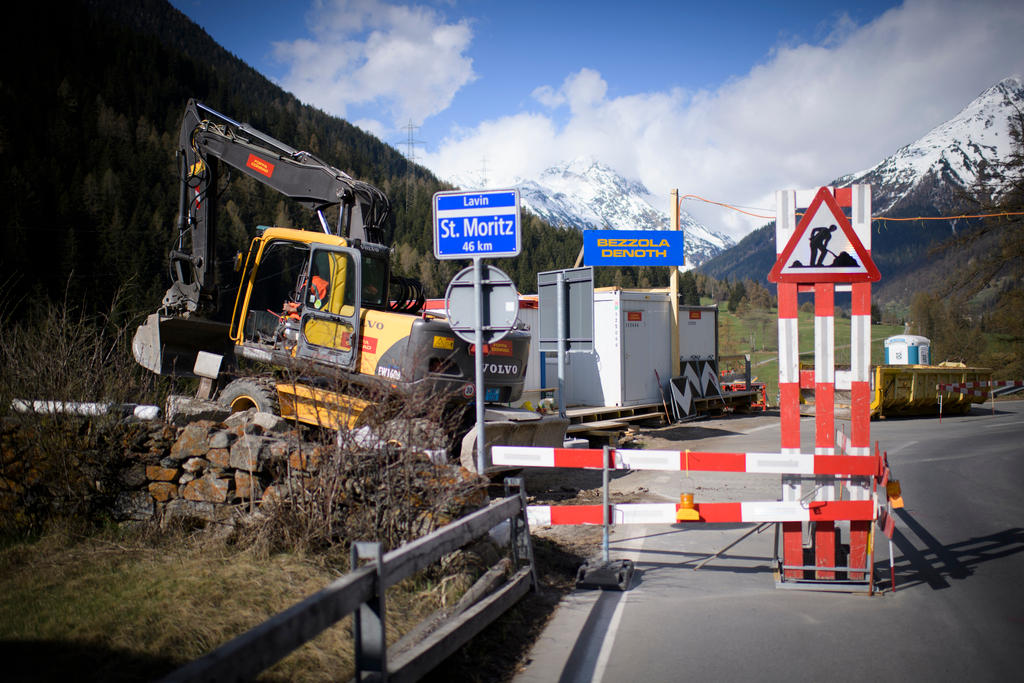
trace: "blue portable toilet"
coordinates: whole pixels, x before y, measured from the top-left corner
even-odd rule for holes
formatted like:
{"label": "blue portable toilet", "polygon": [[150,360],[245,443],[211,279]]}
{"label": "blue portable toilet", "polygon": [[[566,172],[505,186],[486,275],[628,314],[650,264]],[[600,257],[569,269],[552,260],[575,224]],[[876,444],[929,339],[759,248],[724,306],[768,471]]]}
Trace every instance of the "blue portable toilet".
{"label": "blue portable toilet", "polygon": [[930,340],[922,336],[914,335],[898,335],[887,338],[884,343],[884,364],[889,365],[930,365]]}

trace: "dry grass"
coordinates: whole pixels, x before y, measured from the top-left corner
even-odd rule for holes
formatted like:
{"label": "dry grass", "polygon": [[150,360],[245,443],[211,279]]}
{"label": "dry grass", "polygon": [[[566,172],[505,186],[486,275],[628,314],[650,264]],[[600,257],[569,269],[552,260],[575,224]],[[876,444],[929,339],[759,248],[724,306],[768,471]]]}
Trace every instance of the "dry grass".
{"label": "dry grass", "polygon": [[[156,542],[139,534],[106,534],[86,538],[55,531],[35,541],[12,544],[0,551],[0,647],[6,655],[5,680],[92,680],[115,681],[152,680],[205,653],[327,585],[341,574],[341,570],[324,562],[324,557],[280,553],[264,559],[201,536],[173,533]],[[264,680],[329,681],[350,678],[353,672],[350,624],[347,618],[264,673]],[[390,590],[388,596],[389,640],[394,640],[429,613],[453,601],[471,583],[470,567],[464,562],[445,581],[423,575]]]}
{"label": "dry grass", "polygon": [[311,465],[306,471],[282,469],[276,473],[284,499],[239,531],[239,542],[271,552],[282,551],[318,553],[336,545],[362,540],[380,542],[385,552],[422,536],[486,503],[487,480],[444,460],[443,455],[452,442],[461,414],[451,410],[448,399],[423,386],[401,395],[355,386],[343,378],[322,378],[321,387],[338,396],[357,396],[370,404],[355,429],[302,428],[300,448]]}
{"label": "dry grass", "polygon": [[[327,585],[347,571],[347,553],[340,543],[313,553],[272,551],[259,544],[240,547],[239,536],[149,525],[130,529],[79,532],[63,527],[31,540],[18,540],[0,548],[0,654],[5,655],[5,681],[77,680],[118,681],[152,680],[209,651]],[[535,538],[535,552],[542,585],[541,593],[532,593],[439,668],[431,680],[462,681],[509,681],[564,593],[571,588],[576,568],[588,553],[585,548]],[[450,554],[439,565],[388,590],[388,640],[392,643],[432,612],[451,605],[496,558],[499,551],[474,549]],[[345,619],[264,673],[260,680],[301,681],[347,680],[353,673],[350,619]]]}

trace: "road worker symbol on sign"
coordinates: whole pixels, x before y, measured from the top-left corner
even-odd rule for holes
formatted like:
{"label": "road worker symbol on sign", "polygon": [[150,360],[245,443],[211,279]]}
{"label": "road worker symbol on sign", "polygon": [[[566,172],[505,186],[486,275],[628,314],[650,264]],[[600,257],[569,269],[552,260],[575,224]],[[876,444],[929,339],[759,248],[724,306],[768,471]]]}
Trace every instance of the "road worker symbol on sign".
{"label": "road worker symbol on sign", "polygon": [[879,273],[869,254],[865,249],[843,211],[828,188],[820,188],[779,255],[768,279],[774,282],[794,282],[803,283],[826,282],[854,282],[875,281],[879,280]]}
{"label": "road worker symbol on sign", "polygon": [[[791,264],[792,268],[807,267],[858,267],[858,262],[845,250],[838,253],[828,248],[833,234],[837,229],[837,225],[833,224],[827,227],[816,227],[811,230],[809,238],[810,259],[808,264],[802,264],[798,259]],[[829,254],[833,258],[826,266],[825,260]]]}
{"label": "road worker symbol on sign", "polygon": [[833,233],[836,229],[836,225],[833,224],[827,228],[823,227],[819,227],[812,229],[809,240],[811,255],[811,261],[810,265],[816,266],[820,266],[824,265],[824,259],[826,252],[830,253],[827,247]]}

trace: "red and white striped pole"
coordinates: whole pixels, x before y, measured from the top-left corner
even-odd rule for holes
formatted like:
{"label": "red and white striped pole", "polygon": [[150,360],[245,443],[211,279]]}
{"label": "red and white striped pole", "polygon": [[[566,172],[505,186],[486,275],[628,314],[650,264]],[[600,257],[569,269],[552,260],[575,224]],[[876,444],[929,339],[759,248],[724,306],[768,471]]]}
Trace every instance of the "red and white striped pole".
{"label": "red and white striped pole", "polygon": [[[832,455],[835,449],[835,419],[834,406],[835,384],[834,335],[834,297],[835,285],[831,283],[816,283],[814,287],[815,329],[815,455]],[[834,522],[829,521],[817,521],[814,528],[815,567],[836,567]],[[830,501],[835,499],[835,477],[817,476],[815,482],[817,488],[814,497],[815,501]],[[835,571],[820,570],[815,573],[817,579],[835,579]]]}
{"label": "red and white striped pole", "polygon": [[[871,456],[870,416],[871,390],[870,385],[871,349],[871,282],[856,282],[851,284],[851,431],[849,455],[857,456]],[[871,194],[869,185],[856,185],[852,187],[851,208],[851,224],[867,254],[871,254]],[[853,567],[866,566],[871,554],[869,546],[871,522],[852,521],[850,525],[849,557],[848,566]],[[870,500],[872,496],[872,486],[870,481],[853,479],[850,488],[851,500]],[[850,573],[850,579],[857,580],[864,576],[859,573]]]}
{"label": "red and white striped pole", "polygon": [[[698,516],[693,523],[756,523],[775,522],[799,524],[812,521],[833,523],[838,520],[872,520],[875,515],[875,503],[871,501],[824,501],[807,503],[776,501],[694,503]],[[606,510],[612,524],[678,524],[677,513],[681,505],[677,503],[626,503],[605,506],[595,505],[529,506],[527,510],[529,524],[534,527],[566,525],[603,525]]]}
{"label": "red and white striped pole", "polygon": [[[781,453],[799,453],[801,447],[799,402],[800,398],[798,326],[798,284],[780,281],[777,286],[778,310],[779,385],[781,431]],[[777,193],[776,232],[777,258],[795,230],[796,193],[792,191],[781,191]],[[782,522],[783,565],[800,566],[804,565],[803,554],[802,527],[801,522]],[[798,502],[801,497],[801,482],[799,477],[783,476],[782,481],[782,501],[787,502]],[[802,570],[785,570],[785,578],[803,578]]]}

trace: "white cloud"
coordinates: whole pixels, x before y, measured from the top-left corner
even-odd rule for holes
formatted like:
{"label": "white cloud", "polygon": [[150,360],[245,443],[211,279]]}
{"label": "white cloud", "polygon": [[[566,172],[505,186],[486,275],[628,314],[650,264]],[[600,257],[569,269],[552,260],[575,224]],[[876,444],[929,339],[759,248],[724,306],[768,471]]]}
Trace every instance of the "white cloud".
{"label": "white cloud", "polygon": [[488,168],[488,184],[491,188],[512,184],[518,169],[526,177],[566,158],[564,150],[555,146],[561,139],[552,120],[541,114],[523,113],[485,122],[454,139],[446,140],[437,153],[425,155],[425,164],[445,179],[479,173],[482,167]]}
{"label": "white cloud", "polygon": [[545,85],[537,88],[532,92],[532,97],[545,106],[549,108],[555,108],[561,106],[565,101],[565,97],[560,91],[555,89],[550,86]]}
{"label": "white cloud", "polygon": [[598,72],[585,68],[566,79],[561,89],[570,108],[574,114],[586,112],[595,106],[599,106],[604,99],[607,92],[607,85]]}
{"label": "white cloud", "polygon": [[[545,109],[492,120],[453,134],[424,159],[429,167],[446,179],[479,168],[484,157],[488,168],[505,172],[494,184],[508,183],[516,176],[532,176],[551,164],[589,154],[638,179],[667,204],[670,188],[738,205],[772,208],[774,190],[796,187],[811,188],[849,172],[867,168],[949,118],[983,90],[1006,76],[1024,73],[1024,53],[1019,44],[1024,31],[1024,13],[1017,2],[997,0],[963,3],[956,0],[910,0],[868,24],[858,27],[847,17],[840,17],[822,43],[778,46],[762,63],[714,91],[685,92],[673,90],[609,98],[607,85],[599,73],[586,68],[568,76],[560,86],[540,85],[532,97]],[[703,223],[738,237],[766,221],[690,201],[683,207]],[[569,111],[564,123],[555,123],[564,106]]]}
{"label": "white cloud", "polygon": [[373,103],[389,114],[391,125],[398,126],[410,121],[418,125],[426,118],[447,108],[457,91],[475,78],[471,59],[465,55],[473,34],[467,21],[448,23],[433,9],[414,6],[396,6],[373,0],[317,0],[308,14],[307,23],[314,38],[274,43],[274,56],[289,67],[280,84],[303,101],[340,116],[346,116],[352,107]]}

